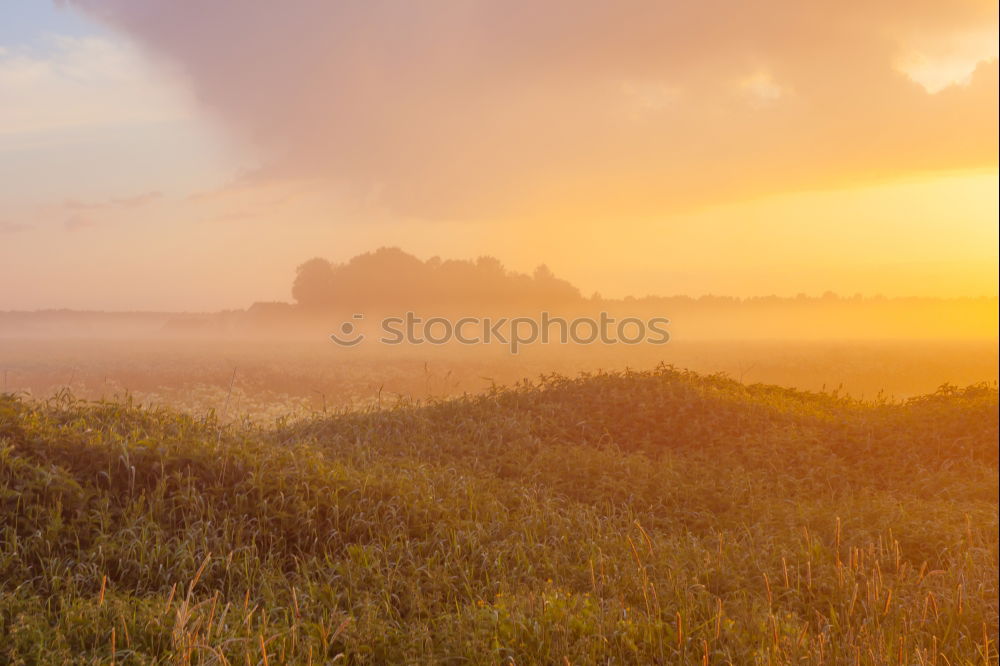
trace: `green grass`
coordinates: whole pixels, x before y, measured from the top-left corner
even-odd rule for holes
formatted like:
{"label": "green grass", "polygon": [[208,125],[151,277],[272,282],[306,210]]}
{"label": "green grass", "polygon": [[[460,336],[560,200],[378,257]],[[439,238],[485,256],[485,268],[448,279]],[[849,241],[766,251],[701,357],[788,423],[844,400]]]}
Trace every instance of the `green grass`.
{"label": "green grass", "polygon": [[215,420],[124,404],[82,403],[65,396],[43,403],[0,397],[0,663],[84,663],[454,663],[684,663],[997,664],[998,402],[996,386],[951,387],[905,403],[868,402],[697,375],[664,367],[651,372],[544,378],[539,382],[426,405],[409,404],[265,426],[222,426]]}

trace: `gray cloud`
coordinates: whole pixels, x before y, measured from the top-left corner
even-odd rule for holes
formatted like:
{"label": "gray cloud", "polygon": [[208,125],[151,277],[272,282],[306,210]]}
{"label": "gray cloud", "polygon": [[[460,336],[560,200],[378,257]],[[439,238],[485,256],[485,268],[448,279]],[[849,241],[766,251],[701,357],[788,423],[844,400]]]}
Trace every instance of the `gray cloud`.
{"label": "gray cloud", "polygon": [[63,225],[67,232],[74,232],[96,227],[97,223],[91,218],[80,215],[73,215],[65,220]]}
{"label": "gray cloud", "polygon": [[181,66],[201,100],[225,126],[262,150],[266,160],[257,178],[320,178],[378,198],[401,214],[426,218],[554,213],[578,216],[651,215],[680,207],[801,188],[835,186],[917,171],[995,165],[997,160],[997,61],[980,63],[967,85],[949,87],[933,95],[899,70],[900,58],[911,52],[932,54],[971,31],[996,30],[996,6],[993,2],[920,0],[749,3],[740,1],[454,0],[301,0],[277,4],[270,0],[67,0],[71,4],[130,34],[152,54]]}
{"label": "gray cloud", "polygon": [[104,201],[92,202],[69,199],[63,202],[63,207],[68,210],[75,211],[89,211],[139,208],[160,200],[164,196],[158,190],[131,196],[112,198]]}
{"label": "gray cloud", "polygon": [[29,230],[31,226],[24,224],[5,221],[0,221],[0,234],[7,234],[20,233]]}

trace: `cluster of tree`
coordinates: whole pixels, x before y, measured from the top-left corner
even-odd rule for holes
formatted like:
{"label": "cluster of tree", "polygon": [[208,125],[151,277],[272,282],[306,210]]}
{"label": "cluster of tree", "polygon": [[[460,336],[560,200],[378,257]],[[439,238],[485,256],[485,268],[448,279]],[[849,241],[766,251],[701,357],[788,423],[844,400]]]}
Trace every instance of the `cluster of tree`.
{"label": "cluster of tree", "polygon": [[312,310],[390,311],[453,308],[463,308],[474,311],[508,307],[555,307],[580,303],[583,299],[578,289],[568,282],[558,278],[544,265],[538,267],[531,276],[507,270],[497,258],[484,256],[472,261],[433,258],[423,261],[397,248],[382,248],[360,255],[342,264],[334,264],[322,258],[311,259],[298,267],[292,290],[293,297],[299,306]]}
{"label": "cluster of tree", "polygon": [[434,258],[423,261],[397,248],[381,248],[339,264],[315,257],[298,267],[292,291],[296,303],[257,303],[248,311],[257,321],[292,322],[297,316],[327,313],[341,318],[348,313],[386,314],[410,311],[434,316],[526,315],[543,311],[592,315],[604,311],[618,316],[667,317],[679,338],[827,338],[996,337],[997,297],[976,299],[845,297],[829,292],[819,296],[737,298],[721,296],[652,296],[606,299],[597,294],[585,299],[574,285],[555,276],[544,264],[528,275],[507,270],[496,258],[486,256],[471,261]]}

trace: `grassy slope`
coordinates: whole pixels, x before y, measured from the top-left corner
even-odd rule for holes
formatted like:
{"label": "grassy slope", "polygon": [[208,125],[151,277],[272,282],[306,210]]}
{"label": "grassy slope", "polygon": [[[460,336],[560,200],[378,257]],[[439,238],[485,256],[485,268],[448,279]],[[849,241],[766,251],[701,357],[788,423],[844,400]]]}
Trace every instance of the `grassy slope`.
{"label": "grassy slope", "polygon": [[406,405],[266,428],[220,428],[212,420],[118,405],[57,401],[41,405],[0,397],[0,663],[54,663],[69,660],[130,663],[325,663],[341,654],[352,662],[553,663],[712,663],[983,663],[987,640],[990,663],[997,663],[998,404],[996,387],[949,389],[903,404],[877,404],[660,369],[654,372],[559,379],[421,407]]}

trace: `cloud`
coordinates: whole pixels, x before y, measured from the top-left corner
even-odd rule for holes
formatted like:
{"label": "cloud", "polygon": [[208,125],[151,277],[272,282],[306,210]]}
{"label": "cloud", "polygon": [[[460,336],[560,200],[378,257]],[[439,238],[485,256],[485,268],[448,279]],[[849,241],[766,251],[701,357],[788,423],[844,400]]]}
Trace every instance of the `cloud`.
{"label": "cloud", "polygon": [[194,108],[178,81],[167,76],[152,77],[144,59],[128,43],[95,36],[73,37],[47,34],[38,46],[0,50],[0,89],[3,93],[3,102],[0,106],[0,138],[90,127],[108,127],[126,124],[165,122],[188,117]]}
{"label": "cloud", "polygon": [[776,102],[784,95],[788,93],[783,87],[773,80],[769,73],[765,71],[759,71],[743,79],[740,83],[740,88],[753,98],[755,104],[764,105]]}
{"label": "cloud", "polygon": [[5,221],[0,221],[0,234],[7,234],[20,233],[28,230],[30,228],[27,224],[9,222]]}
{"label": "cloud", "polygon": [[74,215],[64,220],[64,226],[67,231],[74,232],[92,228],[97,226],[96,222],[91,218],[79,215]]}
{"label": "cloud", "polygon": [[[262,151],[265,160],[257,178],[275,181],[315,178],[413,217],[456,218],[531,215],[604,218],[657,215],[684,207],[785,191],[874,181],[910,171],[980,167],[997,164],[996,3],[973,0],[890,0],[886,2],[777,0],[763,7],[738,1],[554,0],[300,1],[278,5],[270,0],[148,0],[68,0],[71,4],[125,32],[151,53],[180,67],[198,98],[227,129]],[[942,63],[952,57],[964,63],[931,83],[916,62]],[[995,36],[983,46],[966,48],[972,33]]]}
{"label": "cloud", "polygon": [[143,207],[153,203],[163,198],[163,194],[158,191],[152,191],[130,196],[112,198],[104,201],[94,202],[81,201],[76,199],[68,199],[63,202],[63,207],[68,210],[77,211],[112,210],[134,209]]}
{"label": "cloud", "polygon": [[221,223],[242,222],[259,217],[260,213],[244,209],[237,209],[239,210],[228,211],[208,220],[208,222]]}
{"label": "cloud", "polygon": [[895,67],[931,94],[935,94],[952,86],[967,86],[971,84],[978,64],[986,60],[996,60],[998,51],[998,38],[996,26],[931,36],[926,35],[910,40],[910,46],[898,54]]}
{"label": "cloud", "polygon": [[132,196],[112,199],[110,203],[113,207],[130,209],[145,206],[162,198],[163,194],[158,191],[152,191]]}

